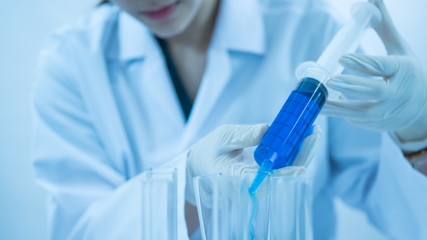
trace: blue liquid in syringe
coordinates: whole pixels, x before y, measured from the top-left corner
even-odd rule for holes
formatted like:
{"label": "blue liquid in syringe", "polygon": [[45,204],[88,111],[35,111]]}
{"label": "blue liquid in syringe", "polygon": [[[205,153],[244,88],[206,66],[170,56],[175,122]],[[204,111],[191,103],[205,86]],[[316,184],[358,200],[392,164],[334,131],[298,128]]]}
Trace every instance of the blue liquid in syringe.
{"label": "blue liquid in syringe", "polygon": [[261,183],[271,170],[281,168],[292,165],[304,139],[305,133],[312,125],[318,115],[326,100],[328,94],[324,85],[317,80],[312,78],[304,78],[299,84],[296,90],[293,91],[287,100],[264,136],[261,142],[254,152],[254,157],[256,161],[260,166],[258,173],[249,189],[249,192],[252,196]]}

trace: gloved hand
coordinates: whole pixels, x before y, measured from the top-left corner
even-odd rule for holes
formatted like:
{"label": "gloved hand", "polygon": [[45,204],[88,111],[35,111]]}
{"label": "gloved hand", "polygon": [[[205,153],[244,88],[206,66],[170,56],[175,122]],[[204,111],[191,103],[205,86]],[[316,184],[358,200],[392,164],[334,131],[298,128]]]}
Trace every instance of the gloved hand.
{"label": "gloved hand", "polygon": [[[246,170],[260,168],[253,158],[253,151],[245,151],[245,148],[258,145],[268,128],[268,124],[260,124],[256,125],[225,125],[216,129],[197,142],[189,151],[187,159],[187,197],[190,202],[195,202],[191,199],[194,195],[192,178],[196,176],[204,176],[219,173],[230,176],[239,176]],[[300,167],[284,168],[276,171],[280,175],[296,175],[303,174],[306,167],[313,157],[320,138],[320,130],[315,127],[313,133],[307,137],[304,141],[299,154],[296,158],[295,165]],[[230,186],[230,188],[239,189],[239,187]],[[207,188],[205,192],[210,192]]]}
{"label": "gloved hand", "polygon": [[246,168],[253,168],[257,166],[252,154],[244,151],[245,148],[257,145],[261,140],[268,129],[268,124],[258,124],[256,125],[226,125],[219,127],[200,140],[191,148],[187,158],[188,168],[187,172],[191,177],[209,175],[221,172],[226,175],[233,176],[239,176]]}
{"label": "gloved hand", "polygon": [[[260,168],[253,158],[253,151],[244,151],[244,149],[250,147],[258,145],[268,129],[268,124],[259,124],[255,125],[225,125],[216,129],[203,138],[194,145],[189,152],[187,160],[188,172],[191,177],[209,175],[219,173],[230,176],[240,176],[245,169],[249,169]],[[307,167],[314,155],[317,144],[321,134],[319,128],[314,128],[313,132],[307,136],[295,161],[294,165],[298,166]]]}
{"label": "gloved hand", "polygon": [[393,131],[405,141],[427,138],[427,77],[420,63],[416,58],[406,43],[398,33],[382,0],[370,1],[377,6],[383,15],[383,22],[375,29],[387,50],[388,56],[370,56],[359,54],[347,54],[340,59],[340,63],[346,68],[355,72],[372,76],[377,78],[348,75],[337,75],[326,84],[330,87],[341,92],[346,96],[357,98],[352,100],[342,99],[327,102],[321,112],[327,115],[345,118],[357,125],[370,129],[384,131]]}

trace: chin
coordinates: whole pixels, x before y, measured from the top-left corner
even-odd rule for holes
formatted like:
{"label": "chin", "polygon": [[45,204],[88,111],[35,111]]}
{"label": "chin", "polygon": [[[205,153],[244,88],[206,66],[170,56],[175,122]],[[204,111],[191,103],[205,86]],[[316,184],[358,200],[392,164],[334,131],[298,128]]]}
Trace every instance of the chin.
{"label": "chin", "polygon": [[174,30],[176,29],[170,30],[153,30],[152,28],[152,32],[158,37],[163,38],[170,38],[178,35],[184,31],[182,30]]}
{"label": "chin", "polygon": [[170,38],[179,35],[185,31],[188,27],[189,26],[192,19],[193,18],[191,18],[187,16],[183,17],[182,14],[178,14],[178,15],[172,18],[165,21],[154,23],[152,22],[148,24],[147,25],[153,33],[157,36],[161,38]]}
{"label": "chin", "polygon": [[176,27],[178,26],[175,26],[171,27],[153,28],[150,30],[157,36],[161,38],[170,38],[178,35],[184,32],[186,26],[182,26]]}

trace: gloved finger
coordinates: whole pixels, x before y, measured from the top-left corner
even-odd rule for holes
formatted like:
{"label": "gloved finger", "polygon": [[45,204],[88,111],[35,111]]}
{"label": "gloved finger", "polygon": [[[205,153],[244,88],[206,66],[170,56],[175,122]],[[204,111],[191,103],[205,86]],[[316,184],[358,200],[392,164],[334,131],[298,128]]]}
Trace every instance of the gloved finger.
{"label": "gloved finger", "polygon": [[343,101],[328,101],[323,108],[321,113],[329,116],[345,118],[354,124],[363,127],[383,131],[390,129],[396,129],[406,124],[404,122],[397,120],[396,116],[404,112],[402,109],[406,109],[407,105],[405,101],[395,100],[392,99],[385,105],[383,101],[373,102],[367,102],[351,100]]}
{"label": "gloved finger", "polygon": [[372,3],[378,8],[382,15],[382,19],[381,23],[376,26],[375,30],[382,41],[386,49],[388,54],[405,55],[412,54],[408,44],[406,42],[401,36],[398,32],[385,5],[383,0],[368,0]]}
{"label": "gloved finger", "polygon": [[224,125],[217,130],[219,135],[217,141],[218,147],[224,151],[231,151],[248,147],[254,146],[259,144],[262,138],[268,129],[268,124],[259,124],[255,125]]}
{"label": "gloved finger", "polygon": [[372,111],[378,103],[374,101],[368,102],[370,101],[348,100],[328,100],[324,106],[321,111],[322,114],[327,115],[333,117],[340,117],[350,119],[356,119],[365,118],[368,120],[373,120],[371,119],[374,114],[370,114],[374,111]]}
{"label": "gloved finger", "polygon": [[374,78],[369,78],[351,75],[339,75],[332,78],[327,82],[327,86],[331,88],[340,92],[346,96],[367,99],[382,99],[386,96],[387,84],[386,80],[382,79]]}
{"label": "gloved finger", "polygon": [[351,54],[347,54],[341,57],[339,61],[341,65],[347,69],[363,74],[375,76],[379,76],[387,78],[391,77],[396,74],[399,69],[399,61],[396,56],[370,56],[362,54],[357,54],[353,53]]}
{"label": "gloved finger", "polygon": [[387,127],[393,126],[392,125],[393,123],[377,121],[370,120],[364,119],[356,119],[354,120],[350,120],[351,123],[357,126],[359,126],[368,129],[380,131],[386,131]]}
{"label": "gloved finger", "polygon": [[253,151],[242,151],[241,156],[239,159],[234,159],[227,164],[227,166],[221,166],[223,167],[223,171],[221,172],[225,175],[232,176],[241,176],[244,172],[249,170],[250,169],[255,169],[255,170],[259,169],[259,165],[256,162],[253,155]]}
{"label": "gloved finger", "polygon": [[317,126],[313,126],[312,130],[312,134],[306,137],[302,145],[301,149],[296,158],[293,164],[293,166],[300,166],[306,168],[314,157],[320,141],[319,142],[321,135],[321,130]]}
{"label": "gloved finger", "polygon": [[400,106],[390,108],[386,111],[382,111],[378,109],[371,111],[377,114],[373,116],[368,118],[362,118],[349,120],[352,124],[363,127],[368,129],[380,131],[386,131],[390,129],[396,129],[404,127],[408,124],[408,121],[403,121],[393,116],[401,115],[402,113],[401,108],[405,108],[408,107],[404,103]]}

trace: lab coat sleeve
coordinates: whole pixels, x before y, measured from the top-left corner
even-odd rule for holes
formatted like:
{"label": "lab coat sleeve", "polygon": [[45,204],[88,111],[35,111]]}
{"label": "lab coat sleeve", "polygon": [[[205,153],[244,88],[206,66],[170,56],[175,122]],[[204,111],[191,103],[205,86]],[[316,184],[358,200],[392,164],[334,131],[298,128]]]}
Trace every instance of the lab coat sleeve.
{"label": "lab coat sleeve", "polygon": [[[111,164],[111,156],[107,156],[102,143],[93,126],[90,115],[86,111],[79,93],[78,87],[73,80],[72,60],[68,57],[69,53],[60,40],[56,40],[46,49],[42,51],[38,77],[34,87],[33,101],[34,111],[34,133],[32,157],[36,180],[48,193],[48,219],[50,239],[141,239],[141,206],[142,191],[141,174],[129,179]],[[186,152],[174,160],[167,165],[178,168],[178,199],[184,199]],[[185,221],[178,219],[178,226],[179,232],[178,239],[187,239]],[[178,200],[178,211],[184,208],[183,200]]]}
{"label": "lab coat sleeve", "polygon": [[330,144],[332,179],[332,185],[335,193],[350,205],[365,211],[370,221],[387,236],[393,239],[427,239],[427,177],[412,168],[399,149],[390,138],[387,133],[370,132],[353,126],[344,120],[331,119]]}

